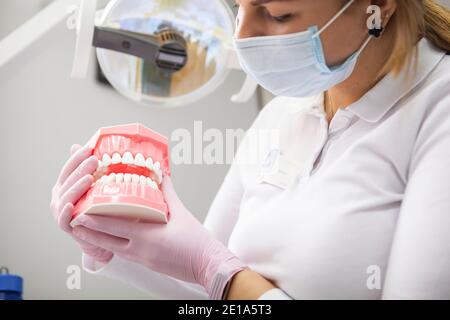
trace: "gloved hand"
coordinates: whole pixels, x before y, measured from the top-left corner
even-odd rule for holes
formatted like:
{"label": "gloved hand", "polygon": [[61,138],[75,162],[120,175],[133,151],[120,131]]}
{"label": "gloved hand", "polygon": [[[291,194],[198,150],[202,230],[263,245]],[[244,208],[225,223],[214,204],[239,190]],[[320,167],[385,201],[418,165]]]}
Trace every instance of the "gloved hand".
{"label": "gloved hand", "polygon": [[61,229],[71,235],[79,244],[83,252],[99,262],[106,263],[112,259],[113,253],[99,247],[86,242],[73,235],[70,224],[75,204],[90,187],[93,182],[93,174],[98,166],[98,161],[96,157],[92,156],[92,149],[78,145],[73,145],[71,149],[71,156],[62,169],[55,185],[52,190],[52,197],[50,205],[53,215],[58,224]]}
{"label": "gloved hand", "polygon": [[73,228],[73,233],[78,237],[87,242],[107,249],[119,256],[145,266],[157,272],[162,273],[181,280],[202,285],[206,290],[212,299],[221,299],[223,291],[227,283],[235,273],[245,268],[244,264],[236,257],[219,241],[215,239],[193,215],[186,209],[177,196],[169,177],[165,177],[162,184],[162,190],[170,211],[170,219],[168,224],[158,224],[112,217],[96,216],[84,216],[79,218],[80,225]]}

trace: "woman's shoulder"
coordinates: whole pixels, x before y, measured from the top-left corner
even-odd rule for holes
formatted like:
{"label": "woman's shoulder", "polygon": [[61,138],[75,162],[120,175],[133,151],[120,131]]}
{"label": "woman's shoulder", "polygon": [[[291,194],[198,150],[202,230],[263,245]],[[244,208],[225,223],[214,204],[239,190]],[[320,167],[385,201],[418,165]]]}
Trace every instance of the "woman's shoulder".
{"label": "woman's shoulder", "polygon": [[[441,114],[450,115],[450,55],[442,55],[440,60],[428,74],[428,75],[415,85],[414,89],[409,92],[406,96],[404,102],[399,104],[400,107],[404,104],[407,104],[407,108],[401,108],[404,112],[408,112],[409,116],[419,119],[423,123],[431,118],[436,118],[436,114]],[[426,68],[430,66],[422,64],[418,66],[419,70],[412,69],[417,73],[421,74],[421,68]],[[441,118],[441,122],[447,122],[447,116]],[[399,81],[403,81],[403,79],[399,79]],[[450,125],[450,121],[448,124],[445,125]]]}
{"label": "woman's shoulder", "polygon": [[[427,82],[429,84],[440,82],[443,84],[449,84],[450,80],[450,56],[448,53],[442,57],[442,59],[437,65],[435,69],[431,74]],[[450,92],[450,87],[446,87],[448,88],[441,93],[445,94],[449,94]]]}
{"label": "woman's shoulder", "polygon": [[428,104],[427,113],[436,112],[436,107],[445,108],[450,115],[450,55],[445,55],[440,62],[429,76],[424,82],[419,91],[420,100],[424,103]]}
{"label": "woman's shoulder", "polygon": [[445,55],[430,75],[420,86],[414,95],[408,106],[413,111],[408,114],[419,117],[420,121],[420,128],[417,137],[417,144],[419,145],[423,142],[430,140],[445,140],[450,143],[449,139],[440,139],[450,134],[450,55]]}

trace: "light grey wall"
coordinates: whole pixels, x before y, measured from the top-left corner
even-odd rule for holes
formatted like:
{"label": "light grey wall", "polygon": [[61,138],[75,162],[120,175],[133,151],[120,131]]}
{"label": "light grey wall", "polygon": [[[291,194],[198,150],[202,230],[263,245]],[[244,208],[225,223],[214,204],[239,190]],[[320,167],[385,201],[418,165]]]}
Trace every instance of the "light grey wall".
{"label": "light grey wall", "polygon": [[[0,265],[6,265],[14,272],[23,276],[25,280],[25,299],[39,299],[148,298],[148,296],[124,284],[100,277],[82,273],[82,291],[69,291],[66,287],[66,266],[80,264],[80,252],[76,244],[66,235],[57,229],[49,210],[50,190],[62,165],[67,158],[70,145],[77,142],[84,143],[100,126],[133,122],[140,122],[168,136],[177,128],[193,129],[193,121],[202,120],[206,128],[248,128],[258,111],[255,100],[243,106],[229,103],[230,96],[238,90],[243,81],[243,74],[234,71],[221,88],[210,96],[199,102],[181,109],[159,110],[141,106],[127,100],[112,90],[96,84],[94,80],[78,81],[69,79],[74,47],[74,34],[61,25],[0,70],[0,144],[1,148],[0,173]],[[180,197],[202,221],[227,169],[226,166],[192,166],[173,166],[173,180]],[[25,0],[1,0],[0,5],[0,37],[5,35],[29,17],[39,7],[36,2]]]}

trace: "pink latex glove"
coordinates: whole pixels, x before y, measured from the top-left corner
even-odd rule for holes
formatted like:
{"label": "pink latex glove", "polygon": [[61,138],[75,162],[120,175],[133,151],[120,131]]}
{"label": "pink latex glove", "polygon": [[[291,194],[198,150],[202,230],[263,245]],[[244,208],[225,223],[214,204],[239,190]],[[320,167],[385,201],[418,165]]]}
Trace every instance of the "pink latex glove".
{"label": "pink latex glove", "polygon": [[215,239],[193,215],[186,209],[177,196],[169,177],[165,177],[162,184],[162,190],[170,211],[170,219],[168,224],[157,224],[111,217],[97,216],[84,216],[79,218],[80,226],[76,226],[73,231],[76,236],[92,244],[108,249],[117,255],[145,266],[157,272],[162,273],[181,280],[202,285],[208,293],[211,299],[221,299],[226,285],[235,273],[245,268],[244,264],[236,257],[219,241]]}
{"label": "pink latex glove", "polygon": [[84,241],[73,235],[70,224],[75,204],[90,187],[93,182],[93,174],[98,166],[98,161],[96,157],[92,156],[92,149],[78,145],[73,145],[71,149],[71,156],[62,169],[55,185],[52,190],[52,197],[50,205],[53,215],[58,224],[61,229],[71,235],[79,244],[84,253],[92,257],[98,262],[107,263],[112,259],[113,253]]}

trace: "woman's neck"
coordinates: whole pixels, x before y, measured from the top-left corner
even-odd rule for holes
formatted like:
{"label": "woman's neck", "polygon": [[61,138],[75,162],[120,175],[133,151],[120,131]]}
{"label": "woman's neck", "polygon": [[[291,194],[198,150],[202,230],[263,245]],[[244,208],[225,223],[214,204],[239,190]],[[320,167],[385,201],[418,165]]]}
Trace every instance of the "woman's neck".
{"label": "woman's neck", "polygon": [[361,54],[356,65],[353,73],[348,79],[329,90],[325,95],[325,108],[327,115],[329,124],[339,108],[345,108],[358,100],[363,96],[381,80],[387,74],[380,74],[380,70],[382,70],[391,53],[393,44],[393,37],[391,33],[385,32],[381,38],[371,40],[369,44]]}

